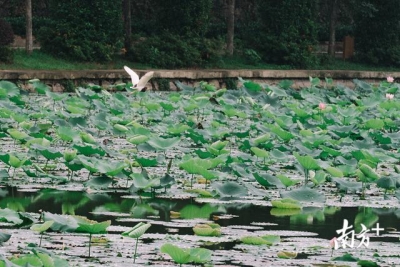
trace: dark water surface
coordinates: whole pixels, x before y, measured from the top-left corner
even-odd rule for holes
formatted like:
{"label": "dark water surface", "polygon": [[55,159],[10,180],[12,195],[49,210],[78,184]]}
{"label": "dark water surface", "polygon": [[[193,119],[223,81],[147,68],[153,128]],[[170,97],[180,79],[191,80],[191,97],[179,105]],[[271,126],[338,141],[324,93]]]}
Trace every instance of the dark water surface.
{"label": "dark water surface", "polygon": [[[131,219],[170,222],[178,222],[175,230],[177,234],[193,234],[193,223],[188,223],[193,219],[212,220],[224,227],[233,227],[248,226],[250,230],[255,226],[259,226],[259,230],[272,230],[303,231],[315,233],[321,238],[330,239],[335,236],[339,236],[335,231],[342,228],[344,219],[348,220],[350,225],[354,226],[357,234],[361,228],[359,224],[363,223],[368,229],[374,228],[378,222],[380,228],[385,228],[381,235],[399,226],[400,209],[394,208],[381,209],[357,207],[327,207],[323,208],[305,207],[294,215],[278,216],[271,215],[271,207],[237,203],[224,204],[198,203],[193,199],[125,198],[126,194],[120,193],[113,193],[89,194],[85,192],[65,191],[46,189],[35,192],[26,192],[20,191],[16,188],[9,187],[0,189],[0,207],[21,211],[37,213],[41,210],[57,214],[70,214],[81,215],[97,221],[112,220],[112,225],[132,226],[138,222],[126,219]],[[158,223],[149,228],[148,233],[165,233],[174,226]],[[397,238],[383,237],[375,240],[398,242]],[[171,218],[171,211],[180,213],[180,218]]]}

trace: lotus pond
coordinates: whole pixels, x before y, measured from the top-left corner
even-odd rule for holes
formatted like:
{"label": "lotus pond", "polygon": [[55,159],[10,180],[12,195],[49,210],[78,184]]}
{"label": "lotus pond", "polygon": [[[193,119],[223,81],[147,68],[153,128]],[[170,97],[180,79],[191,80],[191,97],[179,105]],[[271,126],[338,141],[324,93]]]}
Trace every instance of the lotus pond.
{"label": "lotus pond", "polygon": [[[229,266],[400,266],[399,221],[400,175],[399,130],[400,101],[395,97],[400,84],[384,81],[375,85],[354,79],[354,88],[348,88],[329,79],[310,78],[311,86],[300,90],[292,90],[290,81],[285,80],[276,85],[259,84],[241,79],[239,88],[234,90],[217,89],[204,81],[194,88],[177,82],[180,92],[131,92],[128,84],[113,85],[111,93],[96,85],[78,87],[75,94],[56,94],[38,80],[31,80],[33,93],[26,92],[11,82],[0,81],[0,176],[1,266],[176,266],[183,265]],[[330,240],[340,236],[337,230],[342,229],[345,219],[356,233],[365,232],[369,243],[362,245],[362,238],[357,235],[354,246],[334,249]]]}

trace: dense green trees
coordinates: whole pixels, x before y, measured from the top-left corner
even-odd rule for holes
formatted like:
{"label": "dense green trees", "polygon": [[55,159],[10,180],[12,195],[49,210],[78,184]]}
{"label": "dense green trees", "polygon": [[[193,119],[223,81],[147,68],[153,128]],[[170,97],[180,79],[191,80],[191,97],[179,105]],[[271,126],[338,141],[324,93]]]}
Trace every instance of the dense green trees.
{"label": "dense green trees", "polygon": [[355,18],[356,23],[355,32],[355,37],[357,56],[361,61],[381,65],[389,65],[400,66],[400,22],[399,18],[400,10],[400,1],[396,0],[387,0],[383,1],[377,0],[358,0],[359,7],[357,10]]}
{"label": "dense green trees", "polygon": [[[246,58],[252,63],[258,61],[310,68],[318,64],[319,58],[316,53],[316,43],[330,41],[330,55],[334,56],[334,40],[342,41],[344,36],[350,34],[355,36],[357,60],[374,64],[400,66],[400,38],[398,34],[400,26],[397,17],[400,11],[400,1],[396,0],[267,0],[119,0],[88,0],[82,1],[38,0],[33,2],[33,34],[40,40],[43,50],[56,55],[87,61],[97,61],[108,60],[124,46],[128,52],[126,55],[128,59],[145,63],[155,67],[174,68],[212,66],[213,62],[222,60],[227,56]],[[25,0],[0,0],[0,15],[7,18],[16,33],[21,35],[25,35],[25,10],[16,6],[24,6]]]}
{"label": "dense green trees", "polygon": [[317,0],[301,0],[303,1],[291,0],[280,1],[272,0],[259,0],[259,11],[261,22],[261,28],[264,36],[263,41],[260,45],[260,51],[267,62],[281,63],[295,65],[301,67],[309,67],[316,63],[316,57],[313,51],[314,47],[317,43]]}
{"label": "dense green trees", "polygon": [[75,0],[65,1],[51,0],[49,4],[49,12],[50,22],[47,26],[40,29],[38,36],[43,50],[55,55],[86,61],[99,61],[110,60],[117,49],[122,48],[122,30],[121,1],[95,0],[85,0],[87,1]]}
{"label": "dense green trees", "polygon": [[7,47],[9,44],[13,42],[14,38],[14,34],[11,25],[6,21],[2,19],[0,19],[0,62],[10,62],[13,60],[13,56],[12,52],[9,47]]}

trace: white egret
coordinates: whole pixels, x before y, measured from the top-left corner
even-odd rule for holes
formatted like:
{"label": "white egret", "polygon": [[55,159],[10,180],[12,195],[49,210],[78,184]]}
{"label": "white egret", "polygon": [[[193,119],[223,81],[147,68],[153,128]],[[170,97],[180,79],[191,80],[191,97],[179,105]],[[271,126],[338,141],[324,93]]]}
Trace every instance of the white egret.
{"label": "white egret", "polygon": [[153,71],[147,73],[139,79],[139,78],[138,74],[128,67],[126,66],[124,66],[125,71],[131,76],[132,83],[132,87],[133,89],[137,89],[139,91],[145,91],[147,82],[153,77],[154,73]]}

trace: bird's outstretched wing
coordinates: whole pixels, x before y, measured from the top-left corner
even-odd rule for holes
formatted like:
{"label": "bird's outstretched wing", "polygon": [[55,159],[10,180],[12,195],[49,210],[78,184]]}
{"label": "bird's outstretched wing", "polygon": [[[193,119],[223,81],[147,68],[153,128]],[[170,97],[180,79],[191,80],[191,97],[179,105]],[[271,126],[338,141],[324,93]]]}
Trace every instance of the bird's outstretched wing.
{"label": "bird's outstretched wing", "polygon": [[147,72],[144,76],[142,76],[136,86],[132,86],[140,91],[145,87],[149,80],[153,77],[154,73],[152,70],[151,72]]}
{"label": "bird's outstretched wing", "polygon": [[131,76],[132,83],[132,87],[135,87],[139,82],[139,77],[133,70],[126,66],[124,66],[125,71]]}

